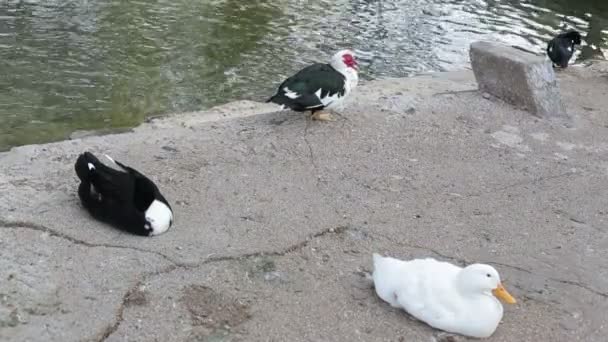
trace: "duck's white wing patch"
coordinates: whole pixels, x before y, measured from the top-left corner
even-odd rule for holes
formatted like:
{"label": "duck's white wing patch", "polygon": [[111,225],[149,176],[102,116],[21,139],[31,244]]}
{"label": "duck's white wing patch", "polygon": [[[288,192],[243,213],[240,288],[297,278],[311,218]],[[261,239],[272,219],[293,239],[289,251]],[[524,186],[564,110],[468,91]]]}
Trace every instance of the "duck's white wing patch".
{"label": "duck's white wing patch", "polygon": [[295,99],[299,97],[300,96],[299,94],[295,92],[290,90],[288,87],[284,87],[283,90],[285,94],[285,96],[291,99]]}
{"label": "duck's white wing patch", "polygon": [[339,102],[341,99],[339,92],[337,92],[332,95],[328,93],[326,97],[321,97],[322,91],[322,89],[320,89],[315,92],[315,94],[320,101],[323,105],[325,107],[327,107],[335,103],[335,102]]}
{"label": "duck's white wing patch", "polygon": [[108,155],[106,154],[104,154],[105,157],[113,163],[116,164],[115,160]]}
{"label": "duck's white wing patch", "polygon": [[572,47],[570,46],[568,46],[567,49],[569,52],[572,52]]}
{"label": "duck's white wing patch", "polygon": [[127,169],[122,165],[116,162],[113,158],[106,154],[104,154],[105,157],[117,167],[118,167],[119,171],[128,172],[128,169]]}
{"label": "duck's white wing patch", "polygon": [[95,168],[95,166],[91,163],[87,163],[88,169],[90,170],[94,170]]}
{"label": "duck's white wing patch", "polygon": [[552,53],[553,51],[553,47],[551,47],[553,46],[549,47],[549,52]]}

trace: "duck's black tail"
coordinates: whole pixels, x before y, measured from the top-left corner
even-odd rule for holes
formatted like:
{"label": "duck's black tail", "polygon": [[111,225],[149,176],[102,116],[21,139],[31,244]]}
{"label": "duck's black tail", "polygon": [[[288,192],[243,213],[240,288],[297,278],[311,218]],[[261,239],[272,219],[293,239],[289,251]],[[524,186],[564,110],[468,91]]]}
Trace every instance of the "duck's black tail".
{"label": "duck's black tail", "polygon": [[282,106],[282,109],[290,109],[296,111],[319,110],[323,108],[324,106],[317,96],[314,94],[302,95],[294,99],[293,99],[283,94],[278,93],[265,102],[271,102],[276,104]]}
{"label": "duck's black tail", "polygon": [[267,100],[265,101],[268,103],[272,102],[273,103],[281,105],[286,105],[286,103],[288,99],[283,95],[279,94],[275,94]]}

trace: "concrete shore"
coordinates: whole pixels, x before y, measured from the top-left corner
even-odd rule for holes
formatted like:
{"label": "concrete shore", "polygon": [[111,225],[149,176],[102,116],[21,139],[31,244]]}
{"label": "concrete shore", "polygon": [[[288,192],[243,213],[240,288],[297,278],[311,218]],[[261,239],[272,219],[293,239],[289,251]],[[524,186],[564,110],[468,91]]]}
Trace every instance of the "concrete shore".
{"label": "concrete shore", "polygon": [[[371,269],[372,251],[402,258],[433,257],[456,263],[485,262],[495,266],[519,304],[505,307],[504,320],[489,341],[605,341],[608,330],[608,195],[608,93],[607,64],[598,62],[588,67],[572,67],[557,73],[562,96],[570,119],[540,119],[478,91],[472,72],[467,71],[374,81],[359,87],[336,122],[312,122],[303,114],[275,111],[273,106],[243,100],[201,112],[175,115],[146,122],[131,133],[90,137],[42,145],[21,146],[0,155],[0,341],[443,341],[449,338],[379,301],[364,274]],[[155,180],[175,208],[175,224],[166,234],[151,238],[131,236],[93,220],[79,205],[73,162],[83,150],[107,154],[142,171]]]}

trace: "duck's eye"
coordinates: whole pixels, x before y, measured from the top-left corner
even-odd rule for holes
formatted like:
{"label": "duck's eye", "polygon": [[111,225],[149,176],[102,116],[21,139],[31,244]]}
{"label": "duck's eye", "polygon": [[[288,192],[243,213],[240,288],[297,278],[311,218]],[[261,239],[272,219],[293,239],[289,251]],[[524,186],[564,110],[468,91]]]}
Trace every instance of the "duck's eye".
{"label": "duck's eye", "polygon": [[491,274],[490,275],[489,273],[485,275],[489,278],[491,277]]}

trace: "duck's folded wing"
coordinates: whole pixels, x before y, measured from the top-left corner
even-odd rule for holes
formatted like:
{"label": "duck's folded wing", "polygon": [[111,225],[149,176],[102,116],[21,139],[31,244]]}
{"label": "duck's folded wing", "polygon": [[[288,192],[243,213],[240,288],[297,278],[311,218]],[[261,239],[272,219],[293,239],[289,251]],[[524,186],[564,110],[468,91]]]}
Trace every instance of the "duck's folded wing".
{"label": "duck's folded wing", "polygon": [[553,53],[555,46],[555,39],[553,39],[548,42],[546,50],[548,54],[553,54]]}
{"label": "duck's folded wing", "polygon": [[411,277],[407,291],[407,295],[399,296],[400,303],[410,314],[432,326],[444,330],[451,329],[458,320],[459,305],[461,305],[461,299],[454,286],[454,280],[458,273],[460,268],[445,262],[441,262],[431,259],[425,259],[409,264]]}
{"label": "duck's folded wing", "polygon": [[90,176],[91,182],[95,188],[105,199],[123,203],[127,203],[132,202],[134,190],[134,178],[128,173],[120,171],[104,166],[102,167],[97,167],[93,170],[91,170]]}
{"label": "duck's folded wing", "polygon": [[115,164],[116,164],[128,173],[133,177],[135,182],[140,181],[146,181],[150,187],[156,188],[156,185],[147,177],[138,171],[134,169],[115,160],[113,160]]}
{"label": "duck's folded wing", "polygon": [[[132,199],[135,207],[141,211],[145,211],[155,199],[155,194],[163,198],[163,197],[155,183],[147,177],[138,171],[117,161],[113,161],[128,173],[133,178],[133,187],[132,185],[133,192]],[[165,204],[170,207],[168,203]]]}
{"label": "duck's folded wing", "polygon": [[444,298],[433,298],[434,291],[423,287],[425,285],[417,284],[417,291],[410,289],[407,291],[400,292],[397,300],[400,306],[413,316],[433,327],[445,330],[451,328],[456,320],[455,312],[451,311],[449,307],[445,305]]}
{"label": "duck's folded wing", "polygon": [[280,85],[276,96],[282,97],[289,101],[297,104],[302,107],[311,109],[317,107],[321,107],[325,104],[320,100],[326,97],[337,94],[344,95],[345,89],[345,81],[344,76],[327,64],[314,64],[303,69],[299,72],[285,81]]}

